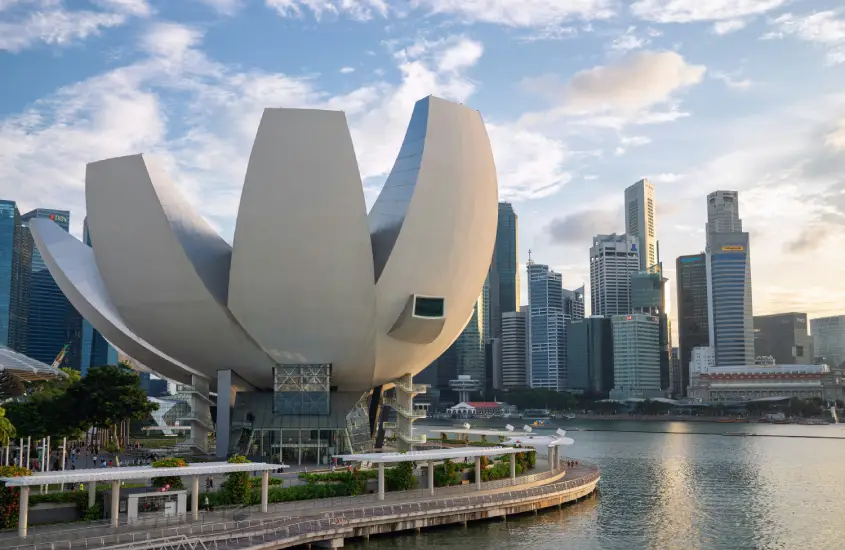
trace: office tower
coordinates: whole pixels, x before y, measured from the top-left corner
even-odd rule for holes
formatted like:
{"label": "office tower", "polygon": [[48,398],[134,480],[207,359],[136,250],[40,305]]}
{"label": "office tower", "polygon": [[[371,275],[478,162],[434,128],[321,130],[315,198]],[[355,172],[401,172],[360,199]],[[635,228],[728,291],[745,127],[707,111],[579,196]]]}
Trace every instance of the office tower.
{"label": "office tower", "polygon": [[506,202],[500,202],[498,206],[498,219],[496,239],[490,272],[491,300],[491,315],[493,326],[492,337],[501,337],[501,315],[507,312],[518,311],[520,306],[520,293],[518,251],[518,218],[511,204]]}
{"label": "office tower", "polygon": [[671,391],[673,396],[680,397],[686,394],[682,386],[684,380],[681,373],[680,352],[679,347],[673,346],[671,352],[671,360],[670,358],[672,373],[672,378],[671,376],[672,384]]}
{"label": "office tower", "polygon": [[657,243],[656,245],[654,187],[647,179],[643,179],[625,189],[625,230],[627,234],[637,239],[640,256],[640,269],[644,270],[656,264],[659,260],[657,256]]}
{"label": "office tower", "polygon": [[708,195],[707,254],[708,286],[708,310],[710,346],[715,348],[716,366],[738,366],[754,364],[754,336],[750,263],[750,245],[748,233],[741,231],[741,221],[738,215],[738,193],[730,191],[717,191]]}
{"label": "office tower", "polygon": [[[26,352],[28,356],[48,364],[52,363],[64,346],[70,344],[63,366],[79,369],[81,365],[81,352],[82,326],[81,317],[71,305],[51,276],[39,252],[32,244],[32,237],[27,233],[25,237],[32,252],[28,268],[28,290]],[[45,209],[36,209],[21,216],[22,225],[27,226],[29,221],[34,218],[50,219],[67,232],[69,228],[69,211]]]}
{"label": "office tower", "polygon": [[600,316],[589,317],[571,321],[567,335],[568,389],[582,390],[587,393],[607,395],[614,385],[612,329],[611,319]]}
{"label": "office tower", "polygon": [[[103,336],[86,320],[82,318],[81,357],[80,370],[82,375],[85,376],[89,368],[98,366],[109,365],[116,365],[118,361],[118,357],[117,350],[107,342]],[[83,241],[86,245],[91,246],[91,241],[86,217],[83,222]]]}
{"label": "office tower", "polygon": [[662,264],[658,263],[645,270],[640,271],[631,275],[631,310],[635,313],[642,313],[659,317],[660,326],[660,354],[661,376],[661,389],[670,390],[672,383],[671,354],[672,343],[671,338],[671,327],[666,305],[666,284],[668,280],[662,274]]}
{"label": "office tower", "polygon": [[625,399],[630,397],[647,398],[661,396],[660,335],[660,322],[658,317],[639,313],[612,316],[613,363],[614,367],[614,388],[610,393],[612,399]]}
{"label": "office tower", "polygon": [[754,335],[755,355],[759,357],[772,356],[777,364],[783,365],[798,364],[813,364],[814,356],[813,341],[808,332],[807,313],[790,313],[757,316],[753,318],[755,331]]}
{"label": "office tower", "polygon": [[527,265],[529,308],[529,383],[532,388],[543,388],[557,390],[566,388],[566,325],[568,318],[563,312],[562,275],[549,269],[548,265],[536,264],[530,258]]}
{"label": "office tower", "polygon": [[695,254],[695,255],[682,256],[676,259],[676,282],[678,315],[679,357],[679,367],[680,379],[678,383],[681,389],[681,395],[686,395],[690,380],[689,366],[692,359],[692,349],[698,347],[709,346],[710,341],[709,330],[707,267],[706,253]]}
{"label": "office tower", "polygon": [[640,264],[637,239],[628,235],[611,234],[594,236],[590,254],[591,314],[596,315],[610,316],[630,313],[630,277],[640,269]]}
{"label": "office tower", "polygon": [[20,223],[20,215],[15,202],[0,199],[0,345],[12,347],[12,337],[14,317],[13,305],[15,301],[14,296],[17,290],[19,263],[19,257],[15,245]]}
{"label": "office tower", "polygon": [[814,353],[817,358],[821,359],[823,363],[833,368],[837,368],[842,367],[845,362],[845,315],[834,316],[812,319],[810,321],[811,334],[814,342]]}
{"label": "office tower", "polygon": [[582,286],[574,290],[563,289],[563,303],[564,313],[569,316],[572,321],[583,319],[585,315],[584,296],[585,290],[583,284]]}
{"label": "office tower", "polygon": [[707,199],[708,203],[708,221],[706,225],[707,243],[709,247],[711,234],[724,233],[742,233],[742,224],[739,214],[738,192],[732,191],[716,191],[709,194]]}
{"label": "office tower", "polygon": [[502,384],[504,389],[523,388],[528,386],[529,349],[528,344],[528,308],[522,307],[519,311],[503,313],[502,318],[502,342],[501,346],[502,358]]}

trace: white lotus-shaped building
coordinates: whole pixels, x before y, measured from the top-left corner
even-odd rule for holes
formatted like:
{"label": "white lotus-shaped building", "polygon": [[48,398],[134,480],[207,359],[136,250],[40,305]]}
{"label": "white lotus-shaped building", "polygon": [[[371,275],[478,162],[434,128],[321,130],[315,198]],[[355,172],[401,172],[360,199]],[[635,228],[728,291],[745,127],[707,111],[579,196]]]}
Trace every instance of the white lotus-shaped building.
{"label": "white lotus-shaped building", "polygon": [[[490,263],[497,224],[497,180],[490,144],[479,112],[433,96],[418,101],[394,166],[369,215],[349,129],[343,112],[297,109],[265,109],[248,163],[232,246],[225,242],[181,196],[160,166],[148,156],[136,155],[90,163],[86,173],[87,222],[92,248],[85,245],[48,220],[31,220],[32,235],[54,279],[80,313],[114,345],[156,373],[175,381],[218,390],[218,404],[238,407],[228,396],[239,390],[263,395],[269,404],[244,413],[248,416],[347,416],[362,395],[423,369],[455,340],[472,314]],[[327,431],[350,420],[325,421]],[[219,423],[229,412],[218,410]]]}

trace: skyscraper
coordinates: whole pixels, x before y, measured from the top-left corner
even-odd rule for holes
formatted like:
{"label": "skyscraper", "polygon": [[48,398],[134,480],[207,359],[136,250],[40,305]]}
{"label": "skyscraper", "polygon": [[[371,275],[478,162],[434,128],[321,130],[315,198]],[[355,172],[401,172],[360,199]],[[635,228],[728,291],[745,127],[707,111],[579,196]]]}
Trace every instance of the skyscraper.
{"label": "skyscraper", "polygon": [[814,353],[816,357],[822,359],[824,363],[833,368],[841,367],[845,361],[845,315],[839,315],[837,316],[823,317],[810,320],[811,335],[814,341]]}
{"label": "skyscraper", "polygon": [[707,252],[708,287],[708,310],[710,345],[715,348],[717,366],[730,366],[753,365],[755,357],[750,263],[749,234],[743,231],[738,212],[738,193],[733,191],[716,191],[708,195]]}
{"label": "skyscraper", "polygon": [[676,281],[678,316],[679,356],[679,368],[680,378],[678,382],[682,395],[686,395],[690,379],[690,366],[693,348],[709,346],[709,330],[707,266],[706,253],[702,253],[694,255],[682,256],[676,259]]}
{"label": "skyscraper", "polygon": [[[496,240],[491,268],[491,271],[495,273],[495,282],[497,298],[492,305],[494,321],[493,337],[501,337],[501,324],[500,320],[502,313],[518,311],[520,306],[520,293],[518,251],[518,217],[510,203],[500,202],[498,206],[498,220]],[[494,286],[493,280],[490,286]]]}
{"label": "skyscraper", "polygon": [[[79,370],[81,363],[81,346],[82,328],[81,317],[71,305],[51,276],[39,252],[33,248],[29,265],[29,301],[27,310],[28,326],[26,345],[26,355],[50,365],[66,344],[70,344],[64,365]],[[45,209],[36,209],[21,216],[22,224],[28,226],[29,219],[38,218],[50,219],[67,232],[69,228],[69,211]],[[27,235],[27,239],[31,241],[31,235]]]}
{"label": "skyscraper", "polygon": [[658,263],[656,243],[654,187],[646,178],[641,180],[625,189],[625,230],[627,234],[637,239],[640,256],[640,269],[646,269]]}
{"label": "skyscraper", "polygon": [[532,388],[561,389],[566,388],[566,325],[568,318],[563,311],[562,275],[550,270],[548,265],[536,264],[530,258],[527,265],[529,308],[529,344],[530,372],[529,383]]}
{"label": "skyscraper", "polygon": [[637,239],[627,234],[620,235],[612,234],[594,236],[590,254],[591,314],[596,315],[611,316],[621,314],[631,313],[630,298],[630,277],[640,269],[640,263]]}
{"label": "skyscraper", "polygon": [[563,289],[563,303],[564,313],[570,317],[571,321],[579,320],[585,318],[585,309],[584,298],[585,290],[583,284],[582,286],[574,290]]}
{"label": "skyscraper", "polygon": [[0,200],[0,345],[11,347],[11,338],[13,318],[13,312],[12,308],[14,291],[18,276],[18,253],[15,246],[16,236],[20,222],[20,214],[14,201]]}
{"label": "skyscraper", "polygon": [[661,371],[659,347],[659,335],[660,325],[658,317],[644,314],[635,313],[627,315],[617,315],[612,318],[613,357],[614,373],[614,389],[611,393],[611,398],[620,399],[631,397],[649,398],[661,396]]}
{"label": "skyscraper", "polygon": [[770,356],[774,358],[776,364],[813,364],[814,358],[813,341],[808,331],[807,313],[786,313],[758,316],[753,317],[755,331],[754,338],[756,356]]}
{"label": "skyscraper", "polygon": [[[86,320],[82,318],[81,339],[81,350],[80,369],[83,376],[87,374],[88,369],[92,367],[107,365],[116,365],[118,361],[118,355],[116,349],[108,343],[102,335]],[[86,245],[91,246],[91,242],[86,217],[83,222],[83,241]]]}
{"label": "skyscraper", "polygon": [[606,394],[614,387],[612,330],[610,319],[600,316],[591,316],[586,318],[572,321],[567,336],[568,388],[579,390],[595,394]]}
{"label": "skyscraper", "polygon": [[659,317],[659,337],[660,357],[661,389],[669,390],[672,384],[671,355],[672,342],[671,337],[671,328],[666,306],[666,284],[668,280],[663,275],[662,264],[658,263],[645,270],[639,271],[631,276],[631,309],[633,313],[642,313]]}
{"label": "skyscraper", "polygon": [[529,386],[527,377],[529,361],[528,342],[528,311],[526,307],[522,307],[520,311],[504,313],[502,317],[502,380],[504,389],[523,388]]}

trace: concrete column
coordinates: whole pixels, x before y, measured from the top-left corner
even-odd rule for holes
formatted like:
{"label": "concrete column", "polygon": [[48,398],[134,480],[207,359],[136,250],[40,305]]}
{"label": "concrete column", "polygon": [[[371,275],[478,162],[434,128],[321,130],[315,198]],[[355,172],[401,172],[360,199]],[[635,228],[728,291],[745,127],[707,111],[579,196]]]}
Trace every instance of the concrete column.
{"label": "concrete column", "polygon": [[28,507],[30,490],[30,486],[21,486],[20,490],[19,517],[18,534],[19,537],[23,538],[27,537],[28,515]]}
{"label": "concrete column", "polygon": [[434,496],[434,490],[435,486],[434,481],[434,463],[431,459],[428,462],[428,486],[430,495]]}
{"label": "concrete column", "polygon": [[26,462],[25,466],[28,468],[31,462],[31,436],[27,436],[26,451]]}
{"label": "concrete column", "polygon": [[113,527],[117,528],[119,525],[119,503],[120,481],[112,481],[111,494],[111,523]]}
{"label": "concrete column", "polygon": [[23,438],[20,438],[18,465],[19,467],[23,467],[24,453],[24,442]]}
{"label": "concrete column", "polygon": [[384,500],[385,492],[385,470],[384,463],[380,462],[378,465],[378,500]]}
{"label": "concrete column", "polygon": [[476,489],[481,490],[481,457],[476,455],[475,460],[475,469],[476,485]]}
{"label": "concrete column", "polygon": [[231,412],[234,405],[235,391],[232,384],[232,380],[235,375],[231,370],[218,370],[217,404],[216,421],[216,455],[219,459],[228,457],[230,435],[231,431]]}
{"label": "concrete column", "polygon": [[96,500],[96,482],[91,480],[88,484],[88,507],[89,509],[95,506]]}
{"label": "concrete column", "polygon": [[554,447],[549,445],[548,450],[548,455],[549,471],[552,471],[554,467],[553,464],[553,459]]}
{"label": "concrete column", "polygon": [[517,459],[515,454],[511,454],[513,455],[510,455],[511,460],[510,461],[510,471],[511,479],[515,479],[516,477],[516,463]]}
{"label": "concrete column", "polygon": [[192,516],[193,520],[196,521],[199,519],[199,474],[191,477],[191,486],[192,496],[191,494]]}
{"label": "concrete column", "polygon": [[266,470],[262,472],[261,485],[261,505],[260,509],[262,513],[268,513],[269,487],[269,476],[270,472]]}

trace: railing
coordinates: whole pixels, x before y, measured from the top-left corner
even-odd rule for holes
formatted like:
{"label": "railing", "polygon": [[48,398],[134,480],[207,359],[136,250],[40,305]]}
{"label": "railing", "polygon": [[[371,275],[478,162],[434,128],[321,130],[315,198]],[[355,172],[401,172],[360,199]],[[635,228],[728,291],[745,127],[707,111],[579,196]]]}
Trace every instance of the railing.
{"label": "railing", "polygon": [[394,381],[395,385],[406,393],[413,394],[425,394],[430,386],[426,384],[410,384],[406,383],[403,379],[399,379]]}
{"label": "railing", "polygon": [[407,434],[403,431],[397,427],[392,430],[397,438],[398,437],[404,441],[409,444],[425,444],[427,440],[427,436],[425,434],[419,435],[411,435]]}
{"label": "railing", "polygon": [[394,398],[386,398],[384,401],[384,405],[392,408],[405,417],[411,419],[424,419],[427,415],[427,409],[423,407],[415,407],[411,410],[403,406]]}
{"label": "railing", "polygon": [[181,421],[196,422],[201,424],[212,432],[214,429],[213,421],[209,415],[201,415],[193,413],[187,413],[179,416],[178,421],[183,422]]}

